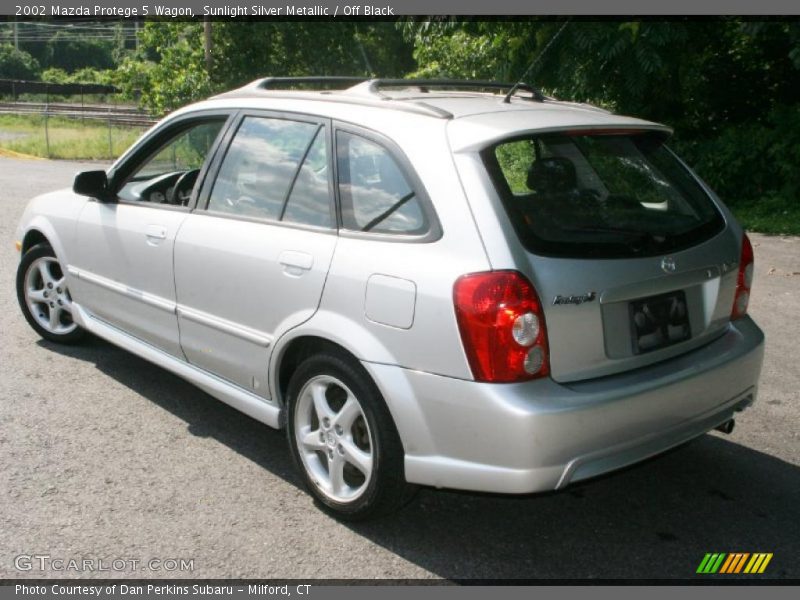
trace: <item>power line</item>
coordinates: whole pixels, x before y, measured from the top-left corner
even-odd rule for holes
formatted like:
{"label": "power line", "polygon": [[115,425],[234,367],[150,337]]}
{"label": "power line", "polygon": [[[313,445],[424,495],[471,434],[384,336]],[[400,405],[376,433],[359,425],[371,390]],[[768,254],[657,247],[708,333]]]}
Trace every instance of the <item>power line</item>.
{"label": "power line", "polygon": [[17,40],[32,42],[48,41],[63,32],[89,40],[102,40],[123,38],[127,41],[134,41],[137,34],[136,23],[124,22],[120,21],[112,24],[113,28],[109,28],[109,24],[84,24],[66,23],[62,24],[22,21],[8,22],[9,28],[5,31],[14,33]]}
{"label": "power line", "polygon": [[[103,35],[82,36],[79,38],[54,38],[51,36],[30,36],[21,34],[16,38],[22,41],[26,40],[31,41],[42,41],[65,42],[71,42],[84,40],[105,39],[111,39],[126,38],[124,39],[134,40],[136,36],[128,35],[123,35],[119,36],[111,34]],[[10,38],[11,36],[6,36]]]}
{"label": "power line", "polygon": [[21,20],[16,22],[21,25],[48,28],[57,28],[64,29],[84,27],[89,27],[99,29],[107,29],[109,24],[114,25],[118,25],[133,27],[132,21],[111,21],[107,23],[102,23],[95,21],[84,21],[89,25],[81,25],[78,20],[71,20],[67,23],[52,23],[37,21],[25,21]]}

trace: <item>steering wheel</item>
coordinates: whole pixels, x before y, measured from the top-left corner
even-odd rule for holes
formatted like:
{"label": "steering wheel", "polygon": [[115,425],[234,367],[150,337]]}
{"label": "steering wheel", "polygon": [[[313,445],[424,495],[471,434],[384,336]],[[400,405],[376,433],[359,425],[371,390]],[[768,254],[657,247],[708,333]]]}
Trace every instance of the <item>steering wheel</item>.
{"label": "steering wheel", "polygon": [[179,176],[171,190],[168,194],[165,200],[167,204],[186,206],[191,196],[191,192],[201,169],[191,169]]}

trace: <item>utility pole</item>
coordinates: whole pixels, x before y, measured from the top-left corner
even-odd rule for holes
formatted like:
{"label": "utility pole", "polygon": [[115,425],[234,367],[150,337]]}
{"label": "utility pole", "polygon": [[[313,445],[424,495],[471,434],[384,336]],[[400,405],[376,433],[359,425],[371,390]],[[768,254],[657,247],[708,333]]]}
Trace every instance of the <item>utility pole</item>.
{"label": "utility pole", "polygon": [[212,64],[212,24],[209,17],[207,15],[204,20],[205,49],[205,61],[207,73],[211,76]]}
{"label": "utility pole", "polygon": [[16,18],[15,18],[13,22],[13,30],[14,46],[16,51],[19,51],[18,30],[18,24]]}

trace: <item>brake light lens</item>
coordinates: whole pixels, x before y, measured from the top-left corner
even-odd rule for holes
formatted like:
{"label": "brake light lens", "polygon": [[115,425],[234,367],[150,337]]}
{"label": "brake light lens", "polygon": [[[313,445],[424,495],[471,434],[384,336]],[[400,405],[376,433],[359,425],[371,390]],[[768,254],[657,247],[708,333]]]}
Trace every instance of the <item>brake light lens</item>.
{"label": "brake light lens", "polygon": [[532,284],[521,273],[514,271],[495,271],[465,275],[458,279],[454,286],[454,305],[462,341],[475,380],[486,382],[513,382],[534,379],[549,374],[549,355],[545,321],[540,300]]}
{"label": "brake light lens", "polygon": [[748,236],[744,233],[736,288],[731,315],[731,321],[746,316],[748,306],[754,271],[754,255],[752,246]]}

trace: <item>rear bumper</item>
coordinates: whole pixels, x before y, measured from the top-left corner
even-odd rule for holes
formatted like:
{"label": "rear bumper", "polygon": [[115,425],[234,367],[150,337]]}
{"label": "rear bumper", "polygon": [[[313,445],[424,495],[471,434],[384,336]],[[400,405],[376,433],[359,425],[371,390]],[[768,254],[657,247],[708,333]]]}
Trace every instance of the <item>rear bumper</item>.
{"label": "rear bumper", "polygon": [[698,436],[727,421],[755,400],[763,356],[764,334],[748,316],[732,324],[724,335],[703,347],[676,358],[635,371],[577,383],[563,384],[547,379],[517,384],[487,384],[454,379],[392,366],[364,363],[381,389],[398,426],[406,452],[406,478],[413,483],[468,490],[510,493],[525,493],[563,488],[569,483],[611,471],[645,459]]}

